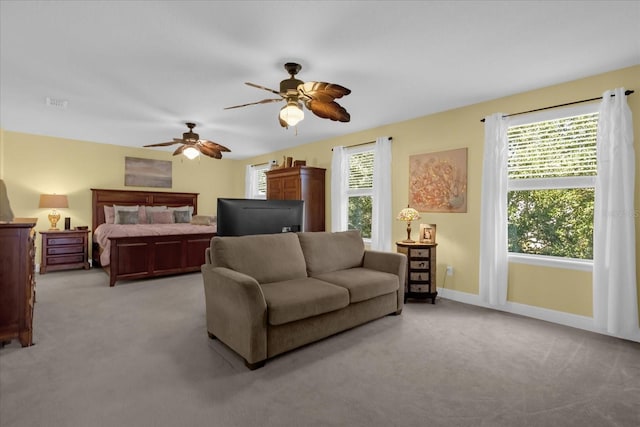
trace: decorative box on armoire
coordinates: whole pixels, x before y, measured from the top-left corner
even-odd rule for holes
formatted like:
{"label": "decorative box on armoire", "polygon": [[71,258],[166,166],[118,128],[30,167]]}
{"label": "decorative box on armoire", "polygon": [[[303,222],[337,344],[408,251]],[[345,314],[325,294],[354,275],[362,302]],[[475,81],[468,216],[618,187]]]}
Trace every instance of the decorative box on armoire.
{"label": "decorative box on armoire", "polygon": [[35,233],[33,228],[36,223],[0,223],[0,345],[4,345],[17,337],[23,347],[32,345],[32,332],[33,313],[35,298]]}
{"label": "decorative box on armoire", "polygon": [[267,199],[290,200],[304,200],[304,209],[305,213],[304,222],[304,231],[325,231],[325,169],[306,166],[299,166],[295,167],[274,169],[266,172],[267,182]]}

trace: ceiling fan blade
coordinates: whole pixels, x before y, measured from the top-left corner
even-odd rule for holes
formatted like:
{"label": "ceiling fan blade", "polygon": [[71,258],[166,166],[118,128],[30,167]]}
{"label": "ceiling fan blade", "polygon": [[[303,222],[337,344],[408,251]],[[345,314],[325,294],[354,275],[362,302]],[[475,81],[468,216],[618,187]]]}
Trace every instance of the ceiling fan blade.
{"label": "ceiling fan blade", "polygon": [[204,145],[199,145],[198,148],[201,153],[208,156],[213,158],[220,159],[222,158],[222,155],[220,151],[214,148]]}
{"label": "ceiling fan blade", "polygon": [[223,152],[230,152],[232,151],[228,148],[212,141],[206,140],[200,140],[199,142],[201,146],[206,146],[213,149]]}
{"label": "ceiling fan blade", "polygon": [[323,102],[330,102],[337,98],[339,98],[351,94],[350,90],[340,85],[323,82],[307,82],[298,86],[298,91],[301,96]]}
{"label": "ceiling fan blade", "polygon": [[158,143],[156,144],[145,145],[142,147],[152,147],[163,146],[167,146],[172,145],[178,143],[182,143],[182,140],[175,140],[171,142]]}
{"label": "ceiling fan blade", "polygon": [[176,149],[173,153],[174,156],[182,153],[186,147],[186,145],[182,145]]}
{"label": "ceiling fan blade", "polygon": [[224,108],[225,110],[243,107],[252,105],[263,104],[274,102],[279,102],[283,100],[284,99],[280,98],[278,99],[264,99],[260,101],[229,107]]}
{"label": "ceiling fan blade", "polygon": [[327,118],[333,120],[333,121],[348,122],[350,121],[350,114],[344,108],[334,101],[328,102],[322,102],[312,99],[305,102],[305,106],[310,110],[317,116],[323,118]]}
{"label": "ceiling fan blade", "polygon": [[245,84],[256,88],[261,89],[280,95],[280,92],[277,91],[263,86],[248,82],[245,82]]}

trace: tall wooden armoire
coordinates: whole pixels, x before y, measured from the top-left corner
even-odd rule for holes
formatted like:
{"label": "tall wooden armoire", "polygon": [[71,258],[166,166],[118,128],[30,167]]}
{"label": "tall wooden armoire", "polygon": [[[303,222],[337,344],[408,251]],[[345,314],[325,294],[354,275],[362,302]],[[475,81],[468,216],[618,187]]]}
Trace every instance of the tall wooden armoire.
{"label": "tall wooden armoire", "polygon": [[325,231],[325,169],[305,166],[275,169],[266,172],[267,182],[267,199],[288,200],[304,200],[304,209],[305,213],[304,224],[304,231]]}

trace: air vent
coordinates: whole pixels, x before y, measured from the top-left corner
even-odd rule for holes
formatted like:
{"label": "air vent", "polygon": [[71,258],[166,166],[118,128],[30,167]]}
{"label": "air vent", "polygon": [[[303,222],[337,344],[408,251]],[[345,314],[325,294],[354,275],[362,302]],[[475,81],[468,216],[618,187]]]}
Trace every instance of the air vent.
{"label": "air vent", "polygon": [[59,109],[67,109],[68,105],[68,100],[52,98],[50,97],[46,97],[46,104],[47,106]]}

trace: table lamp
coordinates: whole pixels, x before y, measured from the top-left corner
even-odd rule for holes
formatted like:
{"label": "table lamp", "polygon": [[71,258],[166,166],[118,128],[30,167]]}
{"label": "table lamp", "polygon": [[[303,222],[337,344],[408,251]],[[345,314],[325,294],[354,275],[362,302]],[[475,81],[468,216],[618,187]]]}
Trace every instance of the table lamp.
{"label": "table lamp", "polygon": [[48,230],[58,230],[57,223],[60,219],[60,215],[56,209],[61,208],[68,208],[68,200],[66,195],[50,194],[41,194],[39,202],[39,208],[47,208],[52,209],[48,216],[50,222],[51,228]]}
{"label": "table lamp", "polygon": [[401,210],[397,217],[398,221],[399,220],[407,221],[407,239],[403,240],[403,243],[416,243],[411,238],[411,221],[421,219],[418,211],[408,206]]}

